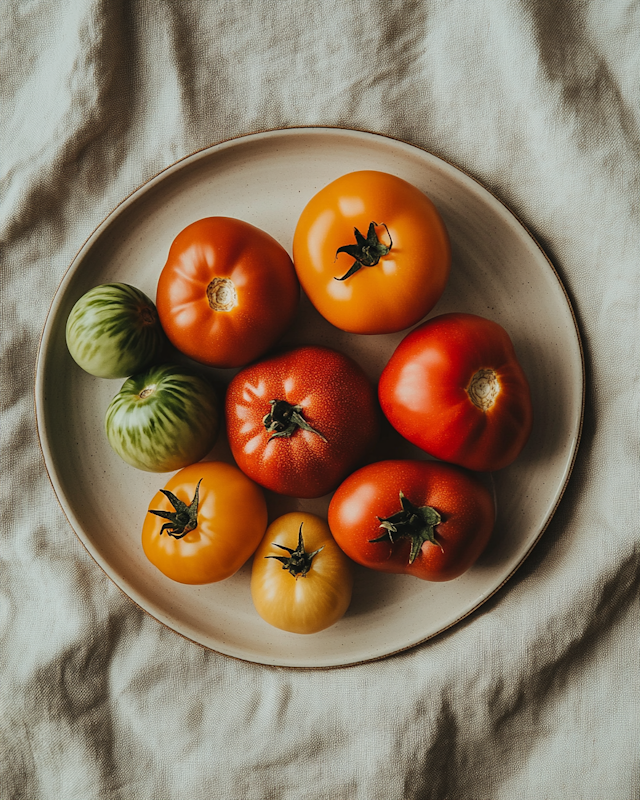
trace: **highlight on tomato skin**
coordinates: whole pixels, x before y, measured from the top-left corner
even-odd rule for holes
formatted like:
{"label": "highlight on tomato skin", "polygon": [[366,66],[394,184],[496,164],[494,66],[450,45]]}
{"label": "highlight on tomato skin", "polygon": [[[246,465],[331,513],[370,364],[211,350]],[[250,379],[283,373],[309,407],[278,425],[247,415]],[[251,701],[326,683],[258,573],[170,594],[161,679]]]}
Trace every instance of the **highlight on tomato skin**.
{"label": "highlight on tomato skin", "polygon": [[251,594],[256,611],[270,625],[292,633],[303,634],[317,633],[333,625],[343,617],[351,601],[353,582],[352,564],[335,542],[326,522],[315,515],[303,512],[293,512],[282,516],[271,523],[254,555],[251,579]]}
{"label": "highlight on tomato skin", "polygon": [[148,560],[167,577],[177,582],[196,585],[217,582],[232,576],[251,556],[260,542],[267,526],[267,507],[263,491],[235,466],[224,462],[197,462],[177,472],[151,500],[142,528],[142,546]]}
{"label": "highlight on tomato skin", "polygon": [[293,322],[300,296],[299,282],[291,259],[285,249],[268,233],[244,221],[228,217],[209,217],[192,222],[177,235],[170,248],[166,263],[158,281],[156,302],[161,324],[170,341],[181,352],[198,362],[218,368],[229,368],[243,366],[260,357],[277,342]]}
{"label": "highlight on tomato skin", "polygon": [[406,439],[434,457],[478,472],[491,472],[505,468],[519,456],[529,439],[533,425],[533,409],[529,384],[507,331],[496,322],[473,314],[454,312],[433,317],[411,331],[399,344],[382,373],[378,387],[379,400],[383,412],[394,428]]}
{"label": "highlight on tomato skin", "polygon": [[294,348],[253,364],[240,371],[228,385],[225,402],[227,434],[232,453],[239,467],[257,483],[277,493],[302,498],[320,497],[332,491],[349,472],[361,463],[378,437],[380,417],[375,391],[364,371],[353,359],[333,349],[314,345]]}
{"label": "highlight on tomato skin", "polygon": [[433,202],[418,188],[397,176],[373,170],[364,170],[343,175],[323,188],[309,200],[298,221],[293,238],[293,261],[302,287],[319,313],[335,326],[345,331],[363,334],[378,334],[396,332],[410,327],[423,318],[437,303],[446,286],[451,265],[451,248],[445,224]]}
{"label": "highlight on tomato skin", "polygon": [[348,557],[365,567],[384,572],[411,575],[424,580],[439,582],[452,580],[463,574],[475,563],[486,547],[495,523],[495,506],[493,496],[477,475],[454,465],[436,461],[388,460],[367,465],[349,476],[335,492],[329,506],[328,521],[335,540]]}

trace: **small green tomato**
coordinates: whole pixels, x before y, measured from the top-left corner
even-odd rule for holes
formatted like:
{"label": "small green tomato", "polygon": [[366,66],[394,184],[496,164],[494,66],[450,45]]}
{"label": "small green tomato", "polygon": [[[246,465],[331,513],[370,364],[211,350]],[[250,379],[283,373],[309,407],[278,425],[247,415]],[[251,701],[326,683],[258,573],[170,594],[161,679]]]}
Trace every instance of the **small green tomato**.
{"label": "small green tomato", "polygon": [[180,469],[202,459],[214,445],[219,429],[219,404],[214,389],[203,379],[186,368],[179,366],[164,365],[153,367],[143,373],[129,378],[111,402],[106,412],[105,427],[108,440],[113,450],[127,463],[139,469],[151,472],[168,472]]}
{"label": "small green tomato", "polygon": [[75,304],[68,318],[66,328],[66,340],[69,351],[75,362],[88,373],[98,377],[111,378],[126,377],[143,370],[158,358],[165,340],[154,303],[139,289],[124,283],[111,283],[95,287],[82,296]]}

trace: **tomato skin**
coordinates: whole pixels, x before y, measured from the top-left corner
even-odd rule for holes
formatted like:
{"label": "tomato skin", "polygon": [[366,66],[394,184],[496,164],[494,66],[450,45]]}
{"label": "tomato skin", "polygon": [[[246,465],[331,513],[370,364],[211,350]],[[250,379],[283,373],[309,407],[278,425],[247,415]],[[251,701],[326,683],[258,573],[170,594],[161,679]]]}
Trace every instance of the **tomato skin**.
{"label": "tomato skin", "polygon": [[[448,234],[439,213],[429,198],[411,184],[395,176],[376,171],[358,171],[338,178],[315,195],[303,210],[296,227],[293,243],[294,264],[303,288],[318,311],[335,326],[346,331],[364,334],[376,334],[394,332],[410,327],[424,317],[436,303],[444,290],[449,275],[451,256]],[[370,222],[375,222],[378,239],[385,244],[392,240],[391,250],[375,266],[363,267],[344,281],[335,280],[345,275],[355,259],[343,251],[336,255],[338,248],[355,242],[354,227],[366,237]]]}
{"label": "tomato skin", "polygon": [[267,523],[266,501],[261,489],[234,466],[221,462],[202,462],[185,467],[170,479],[165,488],[187,505],[192,503],[199,480],[198,525],[181,538],[175,538],[166,532],[159,533],[167,520],[149,512],[153,510],[174,511],[168,498],[159,491],[150,503],[142,528],[142,545],[146,556],[163,574],[175,581],[186,584],[203,584],[221,581],[233,575],[251,556],[262,539]]}
{"label": "tomato skin", "polygon": [[[452,580],[470,568],[483,551],[490,537],[495,521],[495,506],[491,494],[475,475],[452,465],[434,461],[391,460],[367,465],[351,475],[338,488],[331,501],[328,514],[329,525],[336,542],[350,558],[361,565],[379,571],[412,575],[425,580],[438,582]],[[374,542],[383,532],[378,518],[385,519],[400,510],[400,491],[416,506],[432,506],[443,519],[434,529],[437,545],[427,540],[423,543],[413,563],[409,563],[411,543],[407,538],[396,538],[394,543],[387,540]]]}
{"label": "tomato skin", "polygon": [[261,356],[282,336],[293,320],[299,300],[299,285],[291,259],[283,247],[267,233],[244,221],[225,217],[209,217],[194,222],[179,233],[172,244],[158,283],[156,301],[162,327],[176,348],[194,360],[213,367],[228,368],[242,366]]}
{"label": "tomato skin", "polygon": [[[533,425],[533,415],[529,383],[519,363],[507,331],[495,322],[473,314],[451,313],[432,318],[407,335],[399,345],[383,371],[378,386],[380,403],[384,414],[399,433],[411,442],[437,458],[477,471],[494,471],[504,468],[515,460],[528,440]],[[473,386],[477,376],[492,373],[494,377],[490,379],[499,390],[491,405],[485,410],[473,403],[468,389]]]}
{"label": "tomato skin", "polygon": [[[353,582],[352,565],[333,538],[326,522],[315,515],[301,512],[292,512],[277,519],[270,525],[254,555],[251,579],[251,592],[255,608],[264,620],[279,629],[300,634],[316,633],[333,625],[344,615],[351,601]],[[288,556],[287,552],[275,544],[283,545],[291,550],[296,548],[301,525],[305,552],[310,553],[322,548],[313,558],[309,572],[296,578],[274,557]]]}
{"label": "tomato skin", "polygon": [[[364,372],[356,362],[340,352],[321,346],[303,346],[272,357],[248,367],[238,373],[228,387],[225,404],[228,438],[234,458],[242,470],[259,484],[277,493],[302,498],[319,497],[328,493],[358,464],[377,437],[379,428],[379,413],[374,390]],[[306,422],[321,435],[298,428],[289,438],[273,438],[265,426],[264,419],[271,409],[270,400],[285,400],[293,406],[300,405]]]}

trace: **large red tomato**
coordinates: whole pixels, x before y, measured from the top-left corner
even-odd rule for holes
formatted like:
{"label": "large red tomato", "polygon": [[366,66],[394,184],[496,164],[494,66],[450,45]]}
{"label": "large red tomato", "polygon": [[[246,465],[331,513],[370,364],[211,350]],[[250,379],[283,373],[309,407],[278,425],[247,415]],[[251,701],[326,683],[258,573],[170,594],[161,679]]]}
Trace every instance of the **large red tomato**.
{"label": "large red tomato", "polygon": [[171,246],[167,260],[158,282],[156,304],[162,327],[176,348],[198,362],[222,368],[242,366],[264,354],[282,335],[293,321],[299,298],[299,285],[290,257],[281,245],[267,233],[241,220],[223,217],[210,217],[194,222],[179,233]]}
{"label": "large red tomato", "polygon": [[406,336],[397,348],[383,371],[379,384],[379,397],[383,412],[402,436],[435,457],[478,471],[496,471],[513,462],[525,445],[531,432],[533,418],[529,384],[517,358],[509,335],[498,323],[472,314],[450,313],[430,319]]}
{"label": "large red tomato", "polygon": [[349,476],[336,491],[329,506],[328,521],[332,534],[343,551],[353,560],[366,567],[385,572],[409,574],[429,581],[445,581],[458,577],[473,564],[485,548],[494,526],[495,510],[492,495],[476,476],[452,465],[433,461],[391,460],[368,465]]}
{"label": "large red tomato", "polygon": [[325,187],[311,199],[301,214],[294,234],[293,249],[294,264],[303,288],[318,311],[331,323],[342,330],[365,334],[378,334],[398,331],[409,327],[424,317],[440,298],[448,278],[450,266],[450,244],[445,226],[433,202],[419,189],[401,178],[379,171],[358,171],[342,176]]}
{"label": "large red tomato", "polygon": [[300,347],[249,366],[237,374],[229,385],[226,397],[227,432],[233,456],[242,470],[259,484],[280,494],[308,498],[321,496],[331,491],[360,461],[377,436],[379,419],[375,393],[366,375],[356,362],[340,352],[320,346]]}

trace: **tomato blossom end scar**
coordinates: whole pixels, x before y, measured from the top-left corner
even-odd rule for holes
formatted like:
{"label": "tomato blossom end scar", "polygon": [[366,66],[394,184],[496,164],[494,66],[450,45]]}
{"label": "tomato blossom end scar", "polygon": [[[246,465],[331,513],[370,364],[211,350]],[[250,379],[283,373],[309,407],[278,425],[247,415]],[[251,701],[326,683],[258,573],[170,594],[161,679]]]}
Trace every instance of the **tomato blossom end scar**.
{"label": "tomato blossom end scar", "polygon": [[479,369],[473,376],[466,390],[469,397],[472,403],[483,412],[488,411],[494,404],[496,398],[500,391],[500,384],[497,375],[494,370],[488,369]]}
{"label": "tomato blossom end scar", "polygon": [[236,289],[233,282],[228,278],[223,278],[215,277],[209,284],[206,290],[206,294],[209,305],[213,311],[230,312],[238,303],[238,299]]}

